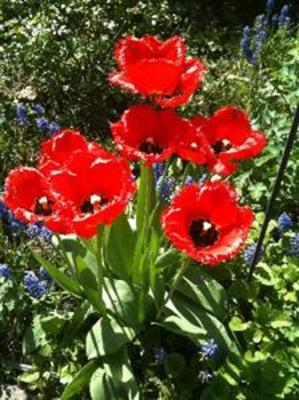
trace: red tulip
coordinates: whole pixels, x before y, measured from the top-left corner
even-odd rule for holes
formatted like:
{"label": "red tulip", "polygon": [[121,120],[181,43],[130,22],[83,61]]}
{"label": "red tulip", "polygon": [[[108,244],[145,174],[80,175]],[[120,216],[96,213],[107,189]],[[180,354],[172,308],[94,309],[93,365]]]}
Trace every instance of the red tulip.
{"label": "red tulip", "polygon": [[124,37],[117,42],[114,54],[119,70],[111,74],[109,79],[113,84],[121,87],[134,93],[139,93],[144,96],[148,96],[152,97],[156,103],[163,107],[176,107],[186,103],[198,88],[202,82],[205,69],[201,62],[196,58],[186,59],[186,46],[180,37],[175,36],[165,41],[160,41],[156,37],[148,35],[138,39],[131,36]]}
{"label": "red tulip", "polygon": [[170,205],[162,214],[161,220],[163,229],[168,239],[179,249],[183,251],[196,260],[204,264],[211,266],[230,259],[236,255],[244,244],[248,234],[253,218],[253,212],[247,207],[240,207],[237,202],[237,197],[235,192],[229,184],[220,182],[206,182],[200,186],[196,185],[191,185],[187,186],[177,195],[173,199]]}

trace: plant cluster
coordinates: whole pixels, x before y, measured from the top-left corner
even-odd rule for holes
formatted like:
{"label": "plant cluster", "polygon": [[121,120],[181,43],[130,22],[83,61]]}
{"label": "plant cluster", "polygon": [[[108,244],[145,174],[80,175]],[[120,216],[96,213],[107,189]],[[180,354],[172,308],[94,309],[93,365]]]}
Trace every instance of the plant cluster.
{"label": "plant cluster", "polygon": [[[263,133],[253,130],[245,111],[232,106],[226,106],[208,118],[197,116],[190,119],[183,118],[172,109],[189,100],[202,81],[204,68],[199,59],[187,57],[187,49],[182,39],[176,36],[163,42],[150,35],[139,39],[128,36],[117,42],[114,53],[119,69],[108,77],[112,83],[151,99],[156,106],[145,104],[135,105],[126,110],[120,120],[110,125],[116,148],[124,158],[107,151],[97,143],[88,141],[77,131],[65,129],[57,132],[42,145],[37,167],[18,167],[10,172],[5,182],[3,201],[21,221],[32,224],[42,223],[58,235],[58,248],[63,252],[72,272],[70,277],[36,253],[36,258],[59,284],[73,295],[87,299],[99,318],[88,333],[86,339],[86,354],[89,362],[66,388],[61,398],[70,398],[84,387],[77,384],[78,380],[89,383],[91,398],[122,398],[126,392],[129,398],[140,398],[142,377],[136,373],[136,360],[131,354],[144,340],[145,331],[159,328],[181,335],[195,345],[202,345],[203,360],[211,358],[219,348],[223,358],[231,352],[228,347],[238,350],[238,345],[222,318],[225,311],[222,296],[217,301],[209,299],[218,293],[208,287],[217,283],[190,267],[192,259],[211,267],[234,257],[244,245],[253,220],[253,214],[249,207],[241,207],[231,184],[221,182],[220,177],[231,175],[237,168],[237,162],[259,154],[267,143]],[[205,180],[198,184],[190,183],[176,194],[166,208],[156,192],[153,164],[167,161],[167,168],[163,171],[162,182],[177,161],[175,154],[185,161],[191,161],[195,168],[206,166],[217,179]],[[175,352],[167,355],[166,369],[175,391],[179,393],[176,366],[185,363],[180,355]],[[25,286],[37,298],[43,296],[45,290],[34,273],[25,276]],[[139,177],[134,175],[127,160],[141,160]],[[127,216],[123,213],[136,191],[138,186],[137,201]],[[210,373],[205,370],[198,373],[202,384],[209,382]],[[162,231],[175,247],[191,258],[181,255],[165,241]],[[199,279],[207,286],[206,295],[198,290]],[[165,356],[163,349],[154,355],[159,364]],[[119,375],[116,368],[126,368],[128,373]],[[196,387],[189,393],[197,393],[200,388]],[[201,301],[207,304],[200,308]]]}

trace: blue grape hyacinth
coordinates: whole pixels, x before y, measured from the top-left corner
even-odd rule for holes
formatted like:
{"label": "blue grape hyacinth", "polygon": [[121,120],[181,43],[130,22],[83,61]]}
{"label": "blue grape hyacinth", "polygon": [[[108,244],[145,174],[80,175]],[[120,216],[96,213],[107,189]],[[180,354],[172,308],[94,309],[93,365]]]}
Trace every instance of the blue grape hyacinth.
{"label": "blue grape hyacinth", "polygon": [[18,219],[11,211],[8,211],[7,215],[8,217],[8,223],[10,227],[13,231],[17,231],[21,229],[25,228],[26,224]]}
{"label": "blue grape hyacinth", "polygon": [[218,345],[213,338],[207,341],[207,342],[200,346],[200,351],[204,359],[208,360],[214,357],[218,354],[219,349]]}
{"label": "blue grape hyacinth", "polygon": [[36,275],[34,272],[30,271],[25,274],[23,283],[25,288],[31,296],[37,299],[39,299],[48,292],[45,286]]}
{"label": "blue grape hyacinth", "polygon": [[41,280],[47,282],[45,283],[50,284],[52,281],[52,279],[47,271],[44,267],[40,267],[38,270],[38,275]]}
{"label": "blue grape hyacinth", "polygon": [[165,165],[161,163],[158,163],[154,165],[153,170],[156,189],[160,196],[160,199],[164,202],[169,202],[172,194],[175,188],[175,178],[171,177],[164,176],[165,170]]}
{"label": "blue grape hyacinth", "polygon": [[8,210],[7,209],[7,208],[4,203],[0,200],[0,218],[2,218],[7,215]]}
{"label": "blue grape hyacinth", "polygon": [[49,127],[49,123],[48,119],[44,117],[39,117],[41,118],[37,118],[36,121],[38,128],[39,129],[42,131],[47,131]]}
{"label": "blue grape hyacinth", "polygon": [[28,236],[32,239],[39,237],[40,238],[44,240],[45,242],[50,243],[52,242],[53,233],[51,231],[44,227],[42,223],[34,223],[36,224],[32,224],[28,225],[26,232]]}
{"label": "blue grape hyacinth", "polygon": [[155,362],[158,364],[162,364],[167,354],[165,349],[163,348],[165,347],[159,346],[161,347],[156,347],[154,350],[154,354]]}
{"label": "blue grape hyacinth", "polygon": [[6,264],[0,264],[0,277],[2,277],[6,279],[10,279],[12,276],[12,271],[8,265]]}
{"label": "blue grape hyacinth", "polygon": [[254,39],[255,57],[257,57],[260,53],[261,52],[268,35],[267,31],[268,19],[268,18],[263,15],[260,16],[256,18],[256,23]]}
{"label": "blue grape hyacinth", "polygon": [[278,17],[278,25],[281,27],[287,26],[290,22],[291,20],[289,14],[289,7],[288,5],[284,5],[282,8]]}
{"label": "blue grape hyacinth", "polygon": [[157,185],[160,179],[163,175],[165,170],[165,165],[162,163],[155,163],[153,167],[153,171],[155,183]]}
{"label": "blue grape hyacinth", "polygon": [[160,197],[163,202],[169,202],[172,194],[175,188],[175,179],[172,177],[166,177],[163,181],[162,183],[161,181],[159,188],[161,185]]}
{"label": "blue grape hyacinth", "polygon": [[266,7],[267,11],[271,12],[273,9],[275,5],[275,1],[273,0],[267,0]]}
{"label": "blue grape hyacinth", "polygon": [[18,103],[16,106],[16,120],[18,124],[22,126],[27,125],[28,121],[28,115],[26,105],[22,103]]}
{"label": "blue grape hyacinth", "polygon": [[[247,265],[251,265],[253,261],[254,255],[256,251],[257,245],[258,244],[254,243],[250,245],[249,245],[245,251],[244,251],[243,255],[243,259]],[[263,248],[262,248],[258,257],[258,261],[260,260],[263,254]]]}
{"label": "blue grape hyacinth", "polygon": [[281,233],[286,231],[290,229],[293,225],[293,222],[291,217],[285,212],[284,212],[279,216],[278,221],[279,230]]}
{"label": "blue grape hyacinth", "polygon": [[294,237],[291,238],[289,243],[288,254],[292,256],[299,257],[299,233],[296,233]]}
{"label": "blue grape hyacinth", "polygon": [[34,106],[33,108],[35,112],[39,114],[43,114],[45,113],[45,109],[43,105],[39,103],[35,105]]}
{"label": "blue grape hyacinth", "polygon": [[194,183],[194,180],[192,176],[188,175],[187,175],[185,180],[184,185],[188,186]]}
{"label": "blue grape hyacinth", "polygon": [[240,44],[241,49],[242,53],[246,59],[249,63],[255,65],[256,63],[256,55],[251,47],[250,38],[250,28],[249,26],[245,26],[243,30],[243,32]]}
{"label": "blue grape hyacinth", "polygon": [[54,135],[55,133],[61,129],[61,126],[57,123],[53,121],[49,123],[48,127],[48,131],[50,135]]}

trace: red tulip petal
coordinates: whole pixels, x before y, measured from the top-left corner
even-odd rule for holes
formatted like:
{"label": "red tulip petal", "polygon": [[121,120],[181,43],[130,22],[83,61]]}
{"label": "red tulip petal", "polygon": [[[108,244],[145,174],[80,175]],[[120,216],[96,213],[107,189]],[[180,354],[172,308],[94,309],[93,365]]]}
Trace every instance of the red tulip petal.
{"label": "red tulip petal", "polygon": [[76,151],[83,150],[87,150],[87,142],[85,138],[78,132],[70,129],[60,131],[52,138],[42,143],[42,147],[39,164],[42,165],[48,161],[52,161],[63,165],[70,155]]}
{"label": "red tulip petal", "polygon": [[108,79],[111,83],[128,91],[135,94],[136,93],[138,92],[133,83],[121,72],[114,72],[109,75]]}
{"label": "red tulip petal", "polygon": [[153,55],[152,44],[154,43],[149,43],[149,40],[139,39],[135,38],[131,36],[126,37],[122,38],[116,43],[114,53],[115,60],[116,60],[120,69],[125,69],[129,66],[137,63],[141,60],[151,58],[154,54]]}
{"label": "red tulip petal", "polygon": [[167,97],[164,96],[168,94],[163,92],[163,95],[158,97],[155,99],[156,103],[165,108],[169,107],[173,108],[178,106],[184,104],[189,101],[194,92],[198,89],[203,79],[204,74],[206,70],[199,60],[195,59],[192,59],[186,62],[184,71],[181,75],[180,79],[177,83],[176,91]]}
{"label": "red tulip petal", "polygon": [[[169,110],[159,111],[147,105],[137,105],[126,110],[121,119],[117,122],[111,125],[112,132],[115,142],[116,148],[127,158],[131,160],[141,159],[145,161],[150,165],[153,163],[162,161],[168,158],[174,151],[177,144],[177,140],[182,137],[186,129],[190,129],[190,125],[189,121],[183,119],[176,115],[173,111]],[[148,151],[145,150],[148,146]]]}
{"label": "red tulip petal", "polygon": [[159,94],[167,95],[171,95],[175,90],[182,71],[181,67],[170,61],[152,59],[154,60],[143,60],[126,68],[126,77],[143,96],[161,95]]}
{"label": "red tulip petal", "polygon": [[[247,207],[240,207],[237,202],[237,198],[236,194],[230,185],[219,182],[207,182],[201,186],[193,185],[187,186],[177,195],[173,199],[171,204],[162,214],[161,218],[163,230],[170,241],[178,248],[183,251],[196,260],[210,266],[216,265],[222,261],[230,259],[237,254],[245,243],[253,218],[253,212]],[[205,228],[200,227],[197,231],[190,231],[193,223],[198,224],[207,224]],[[201,241],[197,246],[193,235],[204,235],[196,237],[202,240],[211,240],[208,242]]]}

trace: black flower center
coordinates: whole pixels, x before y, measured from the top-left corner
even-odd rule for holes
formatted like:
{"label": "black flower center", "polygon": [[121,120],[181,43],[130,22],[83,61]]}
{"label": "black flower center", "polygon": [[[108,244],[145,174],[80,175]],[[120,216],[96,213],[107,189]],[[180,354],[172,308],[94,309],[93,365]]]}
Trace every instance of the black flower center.
{"label": "black flower center", "polygon": [[231,142],[229,140],[225,139],[215,142],[211,147],[212,147],[215,153],[215,154],[219,154],[230,149],[232,146]]}
{"label": "black flower center", "polygon": [[207,220],[200,219],[198,220],[194,220],[190,225],[189,229],[189,233],[195,246],[198,247],[206,247],[211,245],[215,243],[218,238],[218,232],[214,225],[212,224]]}
{"label": "black flower center", "polygon": [[102,206],[106,204],[108,201],[108,199],[103,196],[95,194],[93,194],[87,199],[83,201],[80,207],[82,213],[87,213],[91,214],[95,212],[102,208]]}
{"label": "black flower center", "polygon": [[152,140],[148,140],[144,142],[139,146],[139,150],[147,154],[161,154],[163,150],[163,148],[158,144],[157,144]]}
{"label": "black flower center", "polygon": [[53,201],[49,199],[45,196],[38,198],[35,203],[34,209],[34,213],[37,215],[44,216],[49,216],[52,214],[53,210],[54,201]]}

